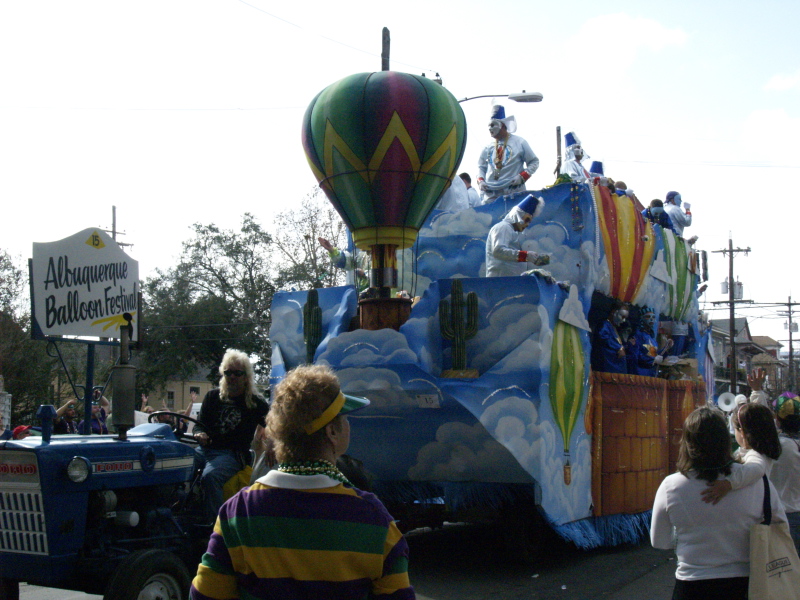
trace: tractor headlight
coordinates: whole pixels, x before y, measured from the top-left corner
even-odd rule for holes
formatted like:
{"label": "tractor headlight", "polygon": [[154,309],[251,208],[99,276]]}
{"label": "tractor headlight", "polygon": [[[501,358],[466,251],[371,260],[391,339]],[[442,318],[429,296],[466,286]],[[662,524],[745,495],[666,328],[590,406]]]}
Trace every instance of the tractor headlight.
{"label": "tractor headlight", "polygon": [[79,456],[74,458],[68,463],[67,470],[67,474],[70,480],[77,483],[82,483],[88,478],[91,472],[91,467],[89,461],[85,458]]}

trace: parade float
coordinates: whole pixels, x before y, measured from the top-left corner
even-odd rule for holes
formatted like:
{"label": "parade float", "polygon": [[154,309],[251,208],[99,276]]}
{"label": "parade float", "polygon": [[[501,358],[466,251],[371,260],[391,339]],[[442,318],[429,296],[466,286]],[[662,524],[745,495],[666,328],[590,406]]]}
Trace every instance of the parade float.
{"label": "parade float", "polygon": [[[521,235],[524,250],[552,254],[548,272],[518,277],[484,278],[487,233],[527,192],[501,198],[491,204],[448,214],[433,208],[461,164],[467,129],[460,106],[445,88],[422,77],[387,71],[349,76],[322,91],[309,106],[303,124],[303,141],[308,159],[320,185],[351,231],[354,247],[372,254],[371,293],[361,297],[353,286],[277,293],[272,302],[272,383],[278,382],[289,369],[307,362],[329,365],[337,372],[345,392],[370,398],[371,406],[351,418],[353,433],[349,454],[363,463],[374,490],[402,521],[427,510],[449,520],[535,513],[564,538],[583,548],[637,541],[647,532],[652,501],[660,481],[674,469],[681,426],[687,413],[707,400],[701,362],[699,374],[690,362],[680,380],[591,372],[592,332],[614,298],[631,304],[634,318],[638,307],[651,306],[662,320],[697,321],[696,287],[700,277],[697,253],[683,239],[646,221],[630,197],[617,195],[599,181],[585,184],[564,183],[532,192],[545,200],[543,211]],[[395,289],[407,290],[416,301],[395,297]]]}

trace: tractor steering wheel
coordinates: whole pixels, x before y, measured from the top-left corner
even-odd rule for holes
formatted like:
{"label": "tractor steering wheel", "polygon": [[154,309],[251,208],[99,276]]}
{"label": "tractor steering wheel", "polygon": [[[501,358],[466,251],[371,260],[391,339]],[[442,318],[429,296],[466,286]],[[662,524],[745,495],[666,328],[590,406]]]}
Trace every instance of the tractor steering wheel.
{"label": "tractor steering wheel", "polygon": [[148,423],[161,422],[156,419],[163,414],[174,418],[174,425],[171,425],[173,433],[178,440],[195,444],[196,441],[192,434],[186,433],[180,429],[179,424],[181,419],[192,422],[194,424],[199,424],[198,420],[192,417],[186,416],[181,413],[179,413],[168,411],[154,411],[148,415]]}

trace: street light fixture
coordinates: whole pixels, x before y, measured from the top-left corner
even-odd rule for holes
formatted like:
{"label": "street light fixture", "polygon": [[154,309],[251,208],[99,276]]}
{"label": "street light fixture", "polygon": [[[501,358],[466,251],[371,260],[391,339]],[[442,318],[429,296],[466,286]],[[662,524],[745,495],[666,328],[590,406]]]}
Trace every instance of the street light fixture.
{"label": "street light fixture", "polygon": [[533,102],[541,102],[544,96],[539,92],[531,92],[529,93],[524,90],[519,93],[505,94],[483,95],[468,97],[458,100],[459,103],[479,98],[496,97],[507,97],[511,100],[518,102],[528,103]]}

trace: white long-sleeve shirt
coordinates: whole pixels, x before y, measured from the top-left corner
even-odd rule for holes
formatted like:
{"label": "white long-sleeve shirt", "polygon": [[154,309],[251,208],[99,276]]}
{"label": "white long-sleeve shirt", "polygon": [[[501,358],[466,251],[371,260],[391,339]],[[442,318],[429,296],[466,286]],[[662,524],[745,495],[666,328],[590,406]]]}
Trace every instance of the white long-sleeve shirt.
{"label": "white long-sleeve shirt", "polygon": [[750,399],[749,399],[751,403],[758,403],[768,407],[769,409],[769,398],[765,391],[758,390],[751,392]]}
{"label": "white long-sleeve shirt", "polygon": [[664,209],[670,218],[672,222],[676,235],[683,236],[683,232],[685,227],[691,226],[692,222],[692,217],[691,213],[687,213],[680,207],[670,202],[664,204]]}
{"label": "white long-sleeve shirt", "polygon": [[781,434],[779,438],[782,448],[782,452],[779,458],[774,462],[770,478],[779,494],[787,514],[800,512],[800,448],[796,440]]}
{"label": "white long-sleeve shirt", "polygon": [[522,221],[521,211],[515,208],[510,211],[503,219],[492,227],[487,237],[485,255],[487,277],[514,276],[520,275],[529,268],[525,259],[527,253],[523,252],[521,246],[520,233],[514,229],[514,224]]}
{"label": "white long-sleeve shirt", "polygon": [[581,162],[574,159],[564,162],[559,173],[569,175],[572,180],[577,183],[585,183],[590,176],[588,172]]}
{"label": "white long-sleeve shirt", "polygon": [[[708,485],[706,481],[676,473],[665,477],[658,490],[654,502],[651,527],[651,542],[654,548],[669,549],[674,547],[677,559],[676,579],[697,580],[749,576],[749,542],[751,526],[763,520],[763,506],[764,488],[760,481],[729,493],[716,505],[703,502],[701,492]],[[774,486],[770,482],[773,522],[786,522],[785,512]],[[734,470],[742,467],[737,464],[733,464]]]}
{"label": "white long-sleeve shirt", "polygon": [[740,468],[734,470],[727,478],[730,482],[733,490],[739,489],[757,482],[765,474],[769,477],[775,461],[771,458],[767,457],[752,449],[747,449],[742,456],[743,461]]}
{"label": "white long-sleeve shirt", "polygon": [[[503,142],[495,142],[485,147],[481,153],[478,165],[478,177],[484,179],[491,189],[484,193],[484,203],[492,201],[498,197],[525,190],[526,186],[524,182],[519,186],[510,186],[514,179],[522,173],[526,173],[526,179],[532,175],[538,168],[540,162],[524,138],[509,134],[508,138]],[[501,165],[497,169],[497,163]]]}
{"label": "white long-sleeve shirt", "polygon": [[467,186],[460,177],[454,177],[451,184],[439,200],[434,208],[447,212],[459,212],[470,207],[470,203]]}
{"label": "white long-sleeve shirt", "polygon": [[481,200],[480,195],[477,190],[473,187],[469,187],[467,191],[468,191],[468,199],[470,208],[474,208],[481,205],[482,201]]}

